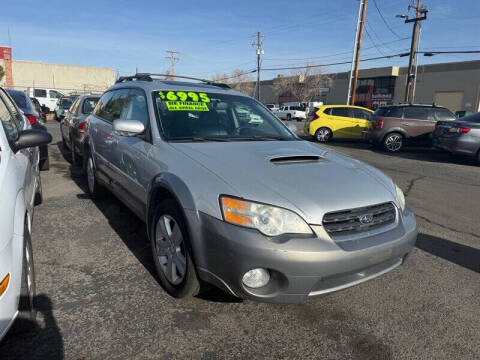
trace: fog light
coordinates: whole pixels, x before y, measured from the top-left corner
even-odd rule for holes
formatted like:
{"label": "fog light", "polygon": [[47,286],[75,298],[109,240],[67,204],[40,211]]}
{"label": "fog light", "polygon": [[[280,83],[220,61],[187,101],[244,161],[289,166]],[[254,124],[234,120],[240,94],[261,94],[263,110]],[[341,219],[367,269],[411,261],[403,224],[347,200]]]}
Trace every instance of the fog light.
{"label": "fog light", "polygon": [[248,287],[253,288],[259,288],[264,286],[268,283],[270,279],[270,275],[268,270],[261,268],[256,268],[258,269],[253,269],[245,273],[242,280],[244,284]]}

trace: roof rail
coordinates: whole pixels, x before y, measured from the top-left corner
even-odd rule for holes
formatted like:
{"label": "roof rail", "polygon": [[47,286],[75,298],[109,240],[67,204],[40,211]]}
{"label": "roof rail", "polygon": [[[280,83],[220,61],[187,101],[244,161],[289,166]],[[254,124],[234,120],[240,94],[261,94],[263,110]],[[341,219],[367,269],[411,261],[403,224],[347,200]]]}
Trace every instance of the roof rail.
{"label": "roof rail", "polygon": [[176,78],[199,81],[206,84],[223,88],[230,88],[229,84],[221,83],[217,83],[213,81],[199,78],[186,76],[166,74],[144,73],[136,73],[135,75],[118,77],[120,78],[115,83],[119,83],[127,81],[151,81],[159,79],[160,80],[166,80],[162,78]]}

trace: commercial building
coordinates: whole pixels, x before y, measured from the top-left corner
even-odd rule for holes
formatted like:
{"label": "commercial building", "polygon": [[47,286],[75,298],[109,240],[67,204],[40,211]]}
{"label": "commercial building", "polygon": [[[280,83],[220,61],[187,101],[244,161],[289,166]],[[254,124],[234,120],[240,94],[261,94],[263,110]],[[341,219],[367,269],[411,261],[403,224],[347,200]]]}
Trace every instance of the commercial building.
{"label": "commercial building", "polygon": [[[466,110],[475,112],[480,111],[480,60],[456,62],[422,65],[418,67],[414,103],[434,104],[445,106],[453,111]],[[360,70],[355,102],[358,105],[374,108],[383,105],[404,102],[407,67],[393,66]],[[347,100],[349,72],[327,74],[330,79],[323,92],[316,101],[322,101],[327,104],[344,104]],[[261,82],[261,101],[265,103],[277,103],[302,100],[275,93],[274,88],[275,79]]]}
{"label": "commercial building", "polygon": [[98,92],[102,92],[115,82],[115,73],[114,69],[86,66],[55,64],[34,61],[12,60],[12,50],[8,47],[0,47],[0,65],[4,68],[5,74],[4,78],[0,81],[0,85],[21,90],[31,87],[36,88],[51,88],[59,90],[65,93]]}

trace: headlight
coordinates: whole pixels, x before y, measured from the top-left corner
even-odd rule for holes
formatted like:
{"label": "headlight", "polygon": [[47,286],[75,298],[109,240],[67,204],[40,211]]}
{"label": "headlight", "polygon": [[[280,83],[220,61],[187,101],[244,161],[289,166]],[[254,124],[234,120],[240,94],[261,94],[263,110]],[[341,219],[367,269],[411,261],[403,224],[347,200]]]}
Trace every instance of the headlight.
{"label": "headlight", "polygon": [[224,221],[237,225],[257,229],[264,234],[268,236],[276,236],[287,233],[304,234],[311,234],[312,232],[310,228],[304,220],[294,212],[273,206],[222,196],[220,200]]}
{"label": "headlight", "polygon": [[398,203],[402,211],[402,213],[405,209],[405,197],[403,192],[396,184],[395,187],[396,191],[396,195],[398,202]]}

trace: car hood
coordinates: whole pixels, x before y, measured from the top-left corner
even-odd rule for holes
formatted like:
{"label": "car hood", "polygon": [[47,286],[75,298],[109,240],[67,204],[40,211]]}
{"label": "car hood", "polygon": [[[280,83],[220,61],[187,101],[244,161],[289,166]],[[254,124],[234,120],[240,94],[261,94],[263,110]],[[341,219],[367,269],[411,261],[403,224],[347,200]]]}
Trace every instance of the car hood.
{"label": "car hood", "polygon": [[[170,143],[173,147],[221,178],[238,192],[232,195],[247,199],[270,204],[290,209],[298,213],[310,224],[321,224],[324,213],[394,201],[395,188],[392,180],[376,169],[358,161],[305,141],[257,141],[253,142],[240,142]],[[220,188],[218,194],[223,194]]]}

